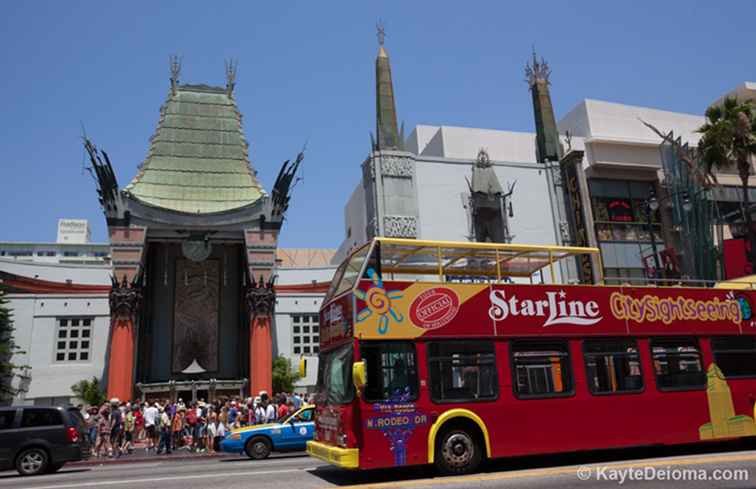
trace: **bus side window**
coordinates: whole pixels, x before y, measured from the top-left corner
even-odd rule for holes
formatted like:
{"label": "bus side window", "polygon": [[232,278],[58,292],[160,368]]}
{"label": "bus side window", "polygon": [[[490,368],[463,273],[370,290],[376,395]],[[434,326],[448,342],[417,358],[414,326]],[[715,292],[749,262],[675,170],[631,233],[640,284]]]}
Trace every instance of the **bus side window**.
{"label": "bus side window", "polygon": [[706,386],[706,376],[703,369],[703,360],[696,340],[692,338],[657,338],[651,340],[650,344],[657,385],[660,390],[675,390],[698,389]]}
{"label": "bus side window", "polygon": [[515,396],[522,398],[554,397],[572,395],[573,389],[571,368],[568,345],[567,341],[557,341],[524,340],[512,342],[512,369],[514,378],[513,385]]}
{"label": "bus side window", "polygon": [[584,353],[588,387],[592,394],[607,394],[633,392],[640,392],[643,388],[643,382],[639,352],[635,339],[596,339],[584,341]]}
{"label": "bus side window", "polygon": [[429,368],[431,395],[434,402],[462,401],[494,399],[498,397],[498,385],[496,369],[496,359],[493,341],[440,341],[428,343]]}
{"label": "bus side window", "polygon": [[365,342],[360,345],[362,359],[366,362],[367,383],[365,389],[365,400],[370,402],[386,400],[407,401],[417,399],[418,387],[418,378],[415,347],[412,343],[392,341],[393,342]]}
{"label": "bus side window", "polygon": [[711,339],[714,361],[726,378],[751,377],[756,377],[756,337],[750,336],[725,336]]}

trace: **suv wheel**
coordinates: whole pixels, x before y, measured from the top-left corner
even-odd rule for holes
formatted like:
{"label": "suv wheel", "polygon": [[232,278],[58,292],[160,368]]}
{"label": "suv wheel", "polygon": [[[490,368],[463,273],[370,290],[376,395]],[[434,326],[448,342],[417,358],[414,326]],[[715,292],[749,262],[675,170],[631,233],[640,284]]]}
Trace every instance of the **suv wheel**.
{"label": "suv wheel", "polygon": [[19,454],[16,460],[16,470],[22,475],[35,475],[43,473],[47,470],[49,460],[47,452],[44,449],[35,447],[24,450]]}

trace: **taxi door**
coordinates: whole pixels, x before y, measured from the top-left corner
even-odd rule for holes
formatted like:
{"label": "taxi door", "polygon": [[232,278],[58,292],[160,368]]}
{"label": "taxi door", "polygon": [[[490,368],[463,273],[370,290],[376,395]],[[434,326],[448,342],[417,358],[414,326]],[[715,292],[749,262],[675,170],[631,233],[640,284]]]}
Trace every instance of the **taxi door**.
{"label": "taxi door", "polygon": [[281,447],[293,449],[298,448],[304,449],[307,441],[312,440],[314,431],[314,422],[313,418],[314,412],[314,407],[311,407],[302,409],[289,418],[281,427]]}

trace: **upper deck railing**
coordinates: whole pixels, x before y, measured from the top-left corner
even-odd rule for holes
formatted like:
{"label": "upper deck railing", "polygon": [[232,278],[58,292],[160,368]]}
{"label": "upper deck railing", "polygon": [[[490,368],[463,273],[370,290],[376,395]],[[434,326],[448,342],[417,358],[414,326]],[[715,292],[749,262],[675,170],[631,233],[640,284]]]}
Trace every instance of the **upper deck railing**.
{"label": "upper deck railing", "polygon": [[367,278],[367,270],[371,268],[386,280],[425,281],[478,281],[505,282],[517,279],[541,282],[555,283],[560,276],[557,267],[558,262],[584,255],[595,255],[600,262],[599,248],[493,243],[480,243],[384,238],[377,238],[355,251],[337,270],[328,295],[329,299],[351,289],[361,277]]}
{"label": "upper deck railing", "polygon": [[598,285],[611,282],[615,285],[645,286],[712,287],[736,289],[756,289],[756,277],[745,277],[725,282],[684,279],[658,278],[604,277],[602,273],[601,256],[598,248],[561,246],[440,241],[388,238],[376,238],[351,254],[337,270],[325,301],[352,289],[361,278],[369,278],[369,268],[384,280],[435,282],[508,282],[553,283],[568,282],[569,278],[559,273],[557,265],[580,256],[589,256],[597,261],[599,273]]}

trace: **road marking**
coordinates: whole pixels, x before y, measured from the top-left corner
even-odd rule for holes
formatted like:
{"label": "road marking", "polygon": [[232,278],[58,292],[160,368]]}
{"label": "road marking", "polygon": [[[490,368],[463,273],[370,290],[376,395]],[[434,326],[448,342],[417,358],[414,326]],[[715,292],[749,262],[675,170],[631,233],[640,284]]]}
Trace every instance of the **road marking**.
{"label": "road marking", "polygon": [[[64,489],[84,487],[95,487],[125,484],[133,484],[157,482],[190,480],[217,477],[225,472],[212,472],[214,473],[178,476],[131,479],[110,480],[87,482],[80,482],[65,484],[59,484],[43,486],[34,486],[29,489]],[[276,474],[315,470],[318,467],[310,467],[298,469],[286,469],[263,471],[253,471],[233,472],[233,476],[261,475]]]}
{"label": "road marking", "polygon": [[[489,474],[477,474],[462,476],[453,476],[378,483],[359,484],[347,486],[341,486],[340,489],[386,489],[390,488],[442,484],[451,484],[469,482],[481,482],[512,479],[562,475],[575,475],[578,465],[564,467],[536,469]],[[718,463],[756,461],[756,452],[748,455],[693,456],[678,458],[637,460],[632,462],[602,463],[585,464],[584,467],[591,467],[604,466],[616,469],[644,467],[672,466],[685,465],[704,465]]]}
{"label": "road marking", "polygon": [[[104,463],[99,465],[79,466],[66,466],[66,468],[74,469],[87,468],[92,468],[92,470],[102,471],[119,470],[124,470],[124,464],[116,463]],[[128,466],[130,468],[144,468],[157,467],[165,464],[163,462],[155,462],[151,463],[147,462],[148,463],[129,463]],[[60,472],[65,474],[65,468]]]}

